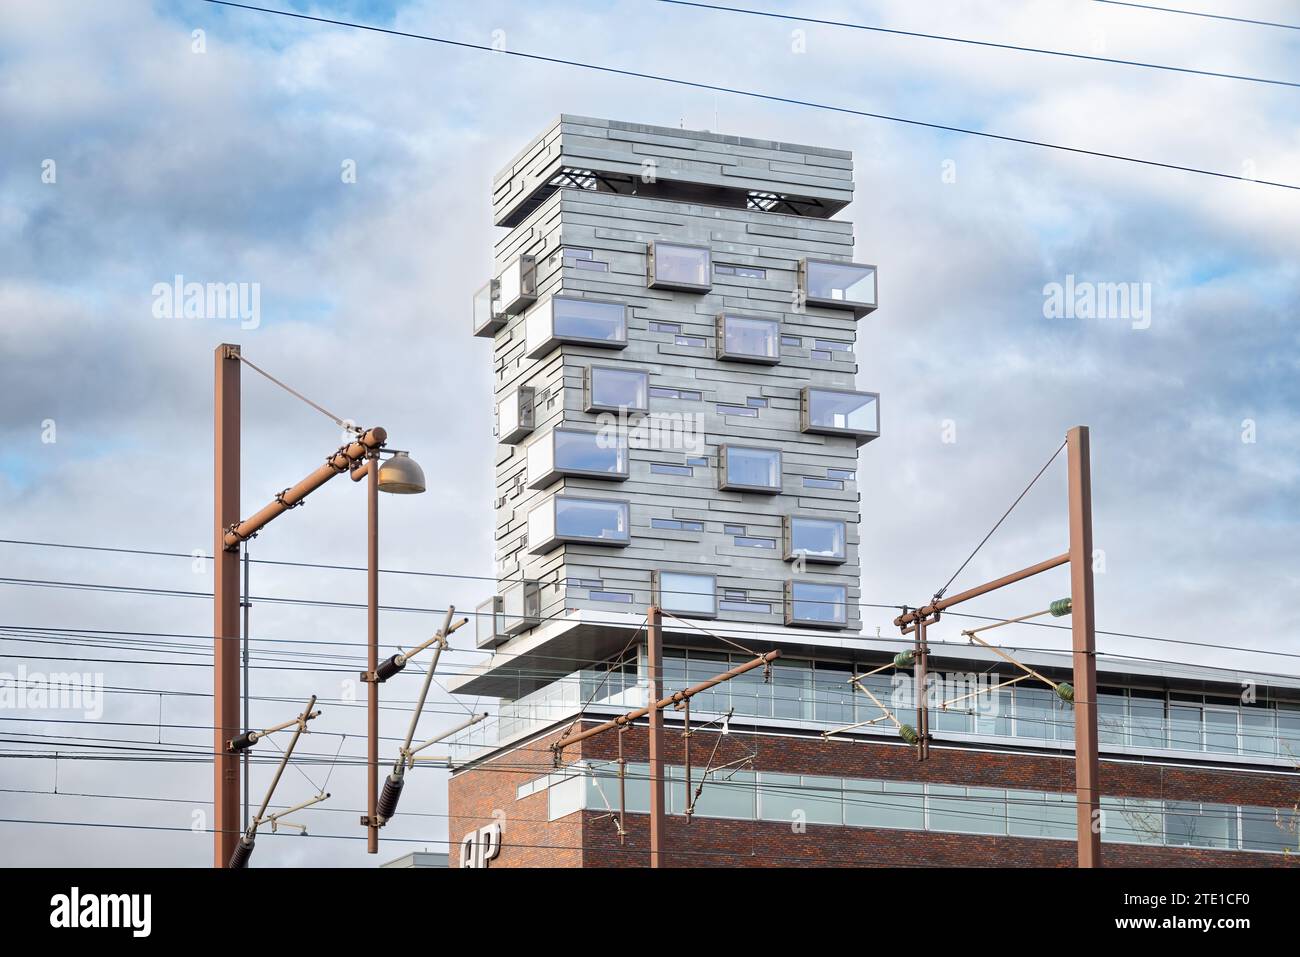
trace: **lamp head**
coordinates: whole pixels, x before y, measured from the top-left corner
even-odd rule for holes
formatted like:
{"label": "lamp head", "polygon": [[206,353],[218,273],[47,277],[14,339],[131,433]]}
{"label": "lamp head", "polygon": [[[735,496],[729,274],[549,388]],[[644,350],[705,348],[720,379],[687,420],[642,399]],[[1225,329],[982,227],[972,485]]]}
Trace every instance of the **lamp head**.
{"label": "lamp head", "polygon": [[380,491],[397,494],[418,494],[426,491],[425,477],[422,469],[405,451],[398,451],[379,465],[378,486]]}

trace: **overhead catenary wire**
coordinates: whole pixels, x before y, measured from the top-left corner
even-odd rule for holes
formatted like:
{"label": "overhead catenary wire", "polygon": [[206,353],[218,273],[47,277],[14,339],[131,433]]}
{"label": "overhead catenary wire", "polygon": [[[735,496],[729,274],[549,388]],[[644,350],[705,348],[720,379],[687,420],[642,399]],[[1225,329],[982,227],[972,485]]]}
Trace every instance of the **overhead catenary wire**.
{"label": "overhead catenary wire", "polygon": [[1178,8],[1153,5],[1122,0],[1094,0],[1094,2],[1152,12],[1181,15],[1250,25],[1293,30],[1300,30],[1300,25],[1256,19]]}
{"label": "overhead catenary wire", "polygon": [[1096,149],[1079,147],[942,123],[823,103],[787,96],[737,88],[677,77],[504,48],[344,20],[234,2],[230,0],[201,0],[209,4],[417,40],[523,59],[692,88],[747,97],[759,100],[809,108],[1013,144],[1058,151],[1078,156],[1117,161],[1154,168],[1299,191],[1300,184],[1262,179],[1182,164],[1148,159]]}
{"label": "overhead catenary wire", "polygon": [[1113,65],[1286,87],[1300,88],[1300,82],[1177,66],[1146,61],[1123,59],[1029,46],[932,33],[905,30],[861,23],[813,17],[800,13],[788,13],[685,0],[657,0],[659,2],[682,7],[804,23],[904,37],[945,42],[984,48],[1048,56]]}

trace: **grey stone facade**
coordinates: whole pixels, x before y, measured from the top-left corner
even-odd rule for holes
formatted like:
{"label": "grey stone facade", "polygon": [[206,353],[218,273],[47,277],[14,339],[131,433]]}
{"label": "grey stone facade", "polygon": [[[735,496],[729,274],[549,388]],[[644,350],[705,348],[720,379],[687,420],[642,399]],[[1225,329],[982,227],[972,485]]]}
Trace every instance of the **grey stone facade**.
{"label": "grey stone facade", "polygon": [[[870,393],[870,383],[857,383],[853,346],[866,308],[809,304],[800,291],[803,260],[851,263],[855,258],[852,224],[828,219],[852,198],[852,156],[842,151],[565,116],[527,147],[494,181],[494,221],[509,228],[496,245],[494,265],[503,296],[514,297],[512,277],[522,255],[535,262],[535,300],[510,316],[489,316],[478,333],[492,339],[499,440],[493,497],[499,589],[510,612],[522,581],[537,582],[539,627],[571,614],[645,617],[655,572],[715,574],[718,622],[781,628],[788,623],[790,581],[844,586],[843,621],[812,623],[846,637],[860,630],[858,447],[875,434],[828,434],[808,430],[803,389]],[[553,440],[557,427],[628,438],[626,476],[618,480],[571,474],[529,474],[530,449]],[[615,536],[620,545],[555,540],[529,540],[529,514],[559,495],[627,504],[628,527]],[[557,297],[625,304],[626,343],[546,342],[536,332]],[[589,366],[648,373],[648,414],[588,410],[588,375]],[[647,262],[654,242],[707,248],[712,258],[703,288],[651,288]],[[738,447],[780,451],[779,490],[722,490],[720,452],[730,445],[734,472]],[[791,556],[784,527],[788,517],[845,522],[845,553],[836,563]],[[720,357],[720,316],[779,321],[779,355]],[[513,617],[505,629],[480,629],[480,646],[509,648],[531,629]],[[532,389],[532,430],[517,406],[519,389]],[[853,397],[877,416],[878,400]],[[869,307],[876,303],[873,269]]]}

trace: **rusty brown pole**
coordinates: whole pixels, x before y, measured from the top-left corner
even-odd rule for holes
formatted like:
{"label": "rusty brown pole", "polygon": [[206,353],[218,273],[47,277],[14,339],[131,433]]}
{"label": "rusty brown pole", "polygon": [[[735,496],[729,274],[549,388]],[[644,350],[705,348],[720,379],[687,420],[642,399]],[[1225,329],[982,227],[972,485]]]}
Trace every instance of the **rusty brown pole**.
{"label": "rusty brown pole", "polygon": [[240,427],[241,407],[239,345],[221,343],[215,351],[214,406],[214,621],[213,721],[214,731],[214,867],[226,868],[240,836],[239,754],[226,751],[226,741],[239,733],[239,607],[239,552],[226,549],[224,539],[225,529],[239,520],[240,504]]}
{"label": "rusty brown pole", "polygon": [[305,497],[337,475],[354,467],[356,463],[383,446],[387,440],[386,430],[377,427],[369,430],[352,442],[333,453],[326,462],[297,484],[287,489],[251,517],[241,522],[232,521],[219,539],[225,549],[237,549],[241,542],[251,537],[276,517],[301,503]]}
{"label": "rusty brown pole", "polygon": [[928,702],[926,694],[926,687],[928,668],[928,649],[926,637],[926,619],[919,619],[916,624],[916,640],[917,656],[914,671],[914,678],[916,685],[916,702],[919,740],[917,750],[917,761],[923,761],[928,758],[929,726]]}
{"label": "rusty brown pole", "polygon": [[1094,589],[1092,562],[1093,545],[1090,470],[1090,444],[1088,426],[1078,426],[1067,432],[1069,524],[1072,611],[1071,616],[1074,684],[1078,866],[1084,868],[1101,867],[1100,823]]}
{"label": "rusty brown pole", "polygon": [[683,731],[684,764],[685,778],[685,791],[686,799],[685,816],[688,823],[691,817],[692,770],[690,748],[690,701],[688,697],[683,703],[684,718]]}
{"label": "rusty brown pole", "polygon": [[649,831],[651,868],[659,868],[662,864],[662,854],[665,825],[665,803],[663,749],[663,716],[659,703],[663,695],[662,684],[662,655],[661,612],[656,604],[647,609],[647,672],[649,701],[653,705],[649,710],[649,735],[648,752],[650,783],[650,812]]}
{"label": "rusty brown pole", "polygon": [[378,566],[378,537],[379,461],[376,452],[372,452],[369,459],[367,483],[367,646],[369,681],[367,705],[368,746],[367,751],[367,788],[368,804],[367,851],[371,854],[378,854],[378,828],[376,824],[378,792],[379,683],[376,674],[378,666],[378,593],[379,589]]}
{"label": "rusty brown pole", "polygon": [[1072,555],[1067,552],[958,594],[932,603],[923,608],[912,610],[894,619],[894,625],[901,628],[910,625],[920,619],[929,617],[954,605],[1067,563]]}

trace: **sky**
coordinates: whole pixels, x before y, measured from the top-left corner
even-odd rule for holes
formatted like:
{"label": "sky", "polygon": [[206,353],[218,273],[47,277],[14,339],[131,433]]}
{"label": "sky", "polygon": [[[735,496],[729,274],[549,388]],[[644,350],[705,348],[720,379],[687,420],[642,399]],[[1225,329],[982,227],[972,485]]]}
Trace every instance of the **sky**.
{"label": "sky", "polygon": [[[656,2],[270,2],[280,9],[1231,174],[1246,182],[1127,163],[184,0],[2,0],[0,26],[0,671],[96,671],[108,687],[101,715],[71,724],[52,712],[0,709],[0,838],[4,864],[206,866],[211,764],[55,759],[58,749],[113,754],[93,739],[124,739],[182,758],[210,741],[210,561],[16,544],[25,541],[177,553],[211,552],[212,350],[223,341],[342,418],[382,427],[424,465],[431,491],[380,503],[384,568],[492,576],[490,345],[470,335],[470,299],[492,269],[491,176],[561,112],[849,149],[855,156],[856,200],[837,217],[855,222],[858,259],[879,265],[881,308],[860,323],[858,387],[882,393],[882,436],[861,451],[863,601],[920,604],[948,578],[1076,424],[1091,427],[1098,628],[1198,645],[1100,635],[1101,651],[1288,675],[1300,672],[1300,331],[1299,192],[1253,181],[1300,183],[1300,89],[984,48]],[[361,769],[330,760],[364,753],[359,665],[366,622],[360,609],[257,601],[269,597],[364,603],[365,577],[356,571],[253,565],[254,726],[284,722],[315,692],[325,713],[301,748],[319,759],[287,777],[276,800],[294,804],[327,786],[332,800],[300,816],[311,834],[259,840],[258,866],[369,866],[415,849],[446,850],[446,771],[418,768],[377,860],[360,846]],[[1083,1],[819,3],[803,15],[1300,83],[1300,33]],[[330,420],[245,368],[242,488],[246,514],[318,465],[342,438]],[[254,559],[363,566],[366,518],[359,488],[338,479],[250,544]],[[1060,458],[952,586],[966,587],[1065,550],[1065,475]],[[159,314],[157,287],[175,280],[257,284],[257,321]],[[411,609],[472,608],[491,593],[487,580],[386,574],[382,603]],[[1050,289],[1069,284],[1133,283],[1147,309],[1130,316],[1049,316]],[[970,603],[970,612],[1011,617],[1043,606],[1068,586],[1062,571]],[[410,647],[437,627],[436,615],[413,610],[383,614],[383,643]],[[454,699],[435,688],[428,734],[494,702]],[[1292,4],[1204,2],[1196,8],[1287,21]],[[449,676],[479,660],[463,643],[439,668]],[[865,632],[892,634],[891,612],[864,610]],[[166,595],[31,584],[36,581],[170,590]],[[385,711],[381,734],[400,735],[408,712]],[[1036,631],[1016,638],[1064,648],[1065,634]],[[124,825],[112,828],[8,823],[32,820]],[[271,774],[259,763],[252,778],[255,799]],[[173,641],[163,655],[131,643]]]}

